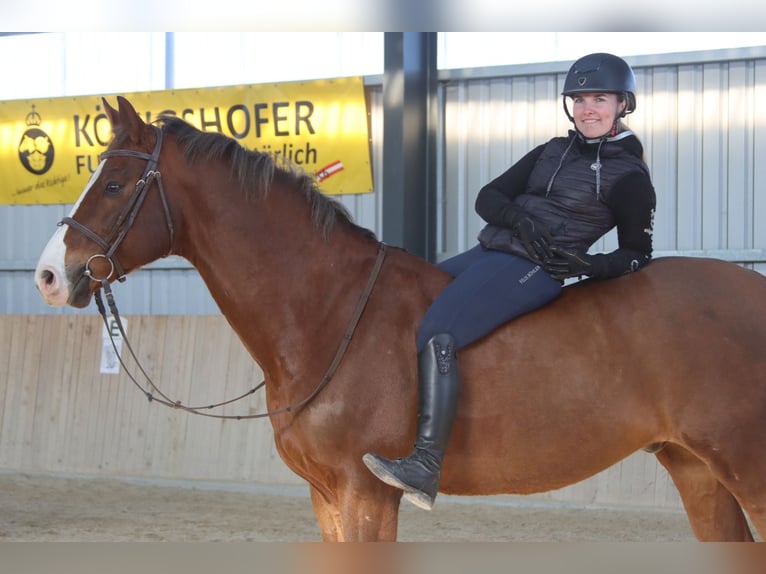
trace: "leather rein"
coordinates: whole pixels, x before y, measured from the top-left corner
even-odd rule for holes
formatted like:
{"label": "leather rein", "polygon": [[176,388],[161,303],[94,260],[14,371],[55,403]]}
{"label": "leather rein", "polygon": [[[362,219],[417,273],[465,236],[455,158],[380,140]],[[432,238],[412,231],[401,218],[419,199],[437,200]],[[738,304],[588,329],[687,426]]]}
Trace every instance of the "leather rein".
{"label": "leather rein", "polygon": [[[109,150],[101,154],[101,158],[121,156],[146,160],[147,164],[142,176],[137,182],[131,198],[121,212],[109,237],[105,239],[71,217],[64,217],[58,225],[67,225],[83,234],[104,250],[103,254],[95,254],[88,259],[83,273],[88,278],[101,284],[102,289],[95,291],[94,298],[99,312],[107,328],[113,349],[120,363],[133,384],[152,402],[191,413],[212,418],[237,420],[269,417],[293,411],[309,403],[331,380],[339,366],[360,320],[383,265],[388,245],[380,241],[377,257],[369,277],[333,359],[325,374],[314,388],[304,399],[278,410],[246,415],[224,415],[205,412],[245,398],[265,386],[265,379],[242,395],[218,403],[201,406],[188,406],[177,400],[173,400],[162,392],[143,368],[128,340],[114,297],[109,280],[115,272],[117,280],[124,281],[126,274],[115,253],[133,224],[152,182],[156,182],[162,203],[170,240],[169,255],[173,246],[174,230],[160,173],[157,169],[163,138],[163,129],[153,126],[157,135],[157,141],[151,154],[130,150]],[[142,386],[127,367],[118,349],[108,322],[107,311],[100,293],[103,289],[108,305],[123,340],[138,368],[148,383],[149,389]],[[109,274],[98,278],[90,268],[94,259],[104,259],[110,263]]]}

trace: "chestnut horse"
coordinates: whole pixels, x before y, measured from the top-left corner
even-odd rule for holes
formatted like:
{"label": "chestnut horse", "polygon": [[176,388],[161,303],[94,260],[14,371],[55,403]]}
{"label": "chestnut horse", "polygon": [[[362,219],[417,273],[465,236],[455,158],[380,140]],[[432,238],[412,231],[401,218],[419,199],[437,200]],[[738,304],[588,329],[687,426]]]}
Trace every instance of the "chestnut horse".
{"label": "chestnut horse", "polygon": [[[526,494],[556,489],[590,477],[640,449],[654,451],[678,488],[694,534],[701,540],[752,540],[747,515],[762,539],[766,532],[766,277],[733,264],[711,259],[660,258],[640,272],[607,281],[588,281],[567,287],[557,301],[507,324],[461,352],[462,397],[443,469],[441,492],[458,495]],[[319,192],[310,177],[217,133],[204,133],[171,116],[147,126],[127,100],[118,97],[118,111],[103,101],[114,131],[113,140],[74,209],[52,237],[39,262],[35,282],[47,304],[86,307],[94,292],[119,277],[170,253],[185,257],[199,272],[218,305],[264,373],[268,408],[275,411],[300,402],[312,393],[330,365],[378,260],[381,245],[372,233],[352,223],[341,205]],[[389,247],[356,329],[333,377],[309,402],[270,418],[278,451],[287,466],[309,483],[314,510],[324,541],[396,540],[401,492],[377,480],[362,463],[362,455],[370,450],[392,458],[409,453],[415,432],[417,401],[415,335],[421,315],[450,278],[431,264],[398,248]]]}

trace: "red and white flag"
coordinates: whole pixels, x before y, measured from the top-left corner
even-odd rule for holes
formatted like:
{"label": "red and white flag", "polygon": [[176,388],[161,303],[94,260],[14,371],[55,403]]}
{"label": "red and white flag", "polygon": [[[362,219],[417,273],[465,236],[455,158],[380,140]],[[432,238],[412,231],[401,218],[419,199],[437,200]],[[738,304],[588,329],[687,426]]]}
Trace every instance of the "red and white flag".
{"label": "red and white flag", "polygon": [[316,171],[315,176],[318,182],[322,183],[321,182],[325,180],[329,177],[343,170],[344,168],[343,163],[339,160],[338,160]]}

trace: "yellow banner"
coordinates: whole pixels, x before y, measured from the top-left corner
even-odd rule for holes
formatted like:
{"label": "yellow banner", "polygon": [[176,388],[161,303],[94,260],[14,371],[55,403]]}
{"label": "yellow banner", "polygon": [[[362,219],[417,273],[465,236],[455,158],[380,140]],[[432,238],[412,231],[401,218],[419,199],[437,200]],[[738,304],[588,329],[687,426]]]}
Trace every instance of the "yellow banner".
{"label": "yellow banner", "polygon": [[[321,189],[328,194],[347,194],[372,192],[372,181],[367,114],[362,77],[352,77],[317,81],[148,92],[124,94],[145,121],[150,122],[165,112],[182,118],[202,130],[219,132],[234,138],[247,148],[283,156],[308,173],[314,175]],[[111,139],[111,128],[98,95],[34,100],[0,101],[0,204],[46,204],[75,203]],[[113,96],[105,96],[114,108],[118,104]]]}

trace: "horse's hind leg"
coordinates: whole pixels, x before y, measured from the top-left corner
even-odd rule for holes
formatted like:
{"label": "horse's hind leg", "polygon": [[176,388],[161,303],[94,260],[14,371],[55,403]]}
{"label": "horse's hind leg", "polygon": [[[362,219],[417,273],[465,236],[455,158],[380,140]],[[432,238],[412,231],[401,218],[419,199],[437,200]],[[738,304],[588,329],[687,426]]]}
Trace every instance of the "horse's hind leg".
{"label": "horse's hind leg", "polygon": [[656,454],[659,462],[666,468],[678,490],[695,536],[702,541],[754,541],[745,516],[739,503],[729,491],[718,481],[705,463],[687,450],[677,445],[669,444]]}

